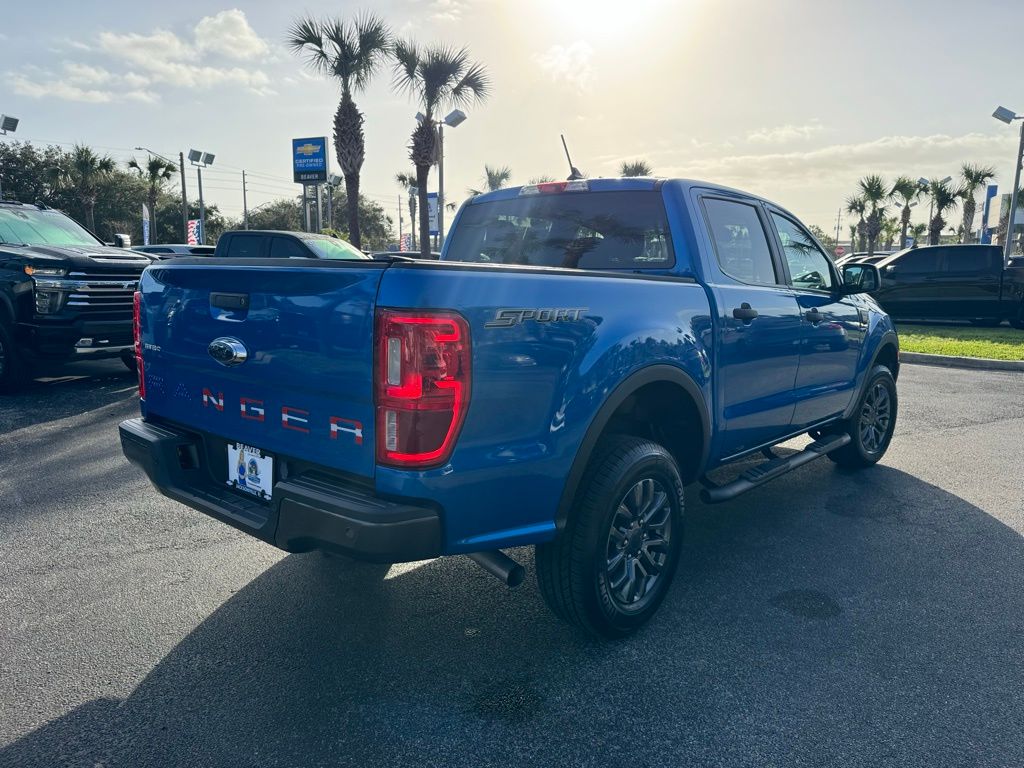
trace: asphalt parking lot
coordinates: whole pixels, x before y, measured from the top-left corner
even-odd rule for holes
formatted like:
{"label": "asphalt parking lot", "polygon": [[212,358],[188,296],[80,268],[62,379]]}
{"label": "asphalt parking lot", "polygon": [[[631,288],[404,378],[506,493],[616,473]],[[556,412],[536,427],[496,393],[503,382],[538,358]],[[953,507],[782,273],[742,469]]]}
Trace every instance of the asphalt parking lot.
{"label": "asphalt parking lot", "polygon": [[[585,641],[546,612],[531,576],[519,590],[508,590],[463,557],[384,569],[310,555],[286,555],[159,496],[121,456],[115,424],[134,413],[133,378],[116,362],[69,370],[0,405],[0,766],[131,766],[706,765],[1021,766],[1024,752],[1024,374],[903,367],[899,424],[890,454],[873,470],[850,474],[820,461],[726,505],[704,508],[690,488],[686,553],[674,588],[653,623],[631,640],[603,645]],[[516,553],[532,568],[531,553]]]}

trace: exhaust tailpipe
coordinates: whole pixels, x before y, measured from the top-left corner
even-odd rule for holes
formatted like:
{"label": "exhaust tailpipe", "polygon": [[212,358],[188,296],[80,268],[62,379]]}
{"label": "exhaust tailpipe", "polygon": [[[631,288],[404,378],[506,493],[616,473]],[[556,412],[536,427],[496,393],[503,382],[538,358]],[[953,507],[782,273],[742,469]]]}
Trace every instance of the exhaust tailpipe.
{"label": "exhaust tailpipe", "polygon": [[468,557],[484,569],[496,577],[506,585],[511,588],[519,586],[525,578],[525,568],[500,550],[470,553]]}

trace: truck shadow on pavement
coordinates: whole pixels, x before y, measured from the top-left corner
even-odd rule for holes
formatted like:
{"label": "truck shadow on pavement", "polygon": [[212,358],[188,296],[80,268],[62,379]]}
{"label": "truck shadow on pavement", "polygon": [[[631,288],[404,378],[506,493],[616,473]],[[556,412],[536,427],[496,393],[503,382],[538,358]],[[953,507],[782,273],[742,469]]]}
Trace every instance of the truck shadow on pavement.
{"label": "truck shadow on pavement", "polygon": [[136,375],[127,370],[118,359],[53,366],[37,373],[21,390],[13,394],[0,394],[0,434],[67,418],[123,400],[132,400],[137,390]]}
{"label": "truck shadow on pavement", "polygon": [[[632,640],[603,644],[586,640],[548,614],[531,579],[519,590],[507,591],[464,558],[386,569],[308,555],[287,556],[234,595],[169,653],[126,700],[95,699],[0,750],[0,764],[13,766],[498,765],[1018,765],[1024,762],[1021,643],[1024,626],[1024,539],[982,510],[935,486],[888,467],[852,474],[818,463],[719,508],[702,507],[691,487],[684,565],[658,617]],[[532,567],[529,550],[516,553]]]}

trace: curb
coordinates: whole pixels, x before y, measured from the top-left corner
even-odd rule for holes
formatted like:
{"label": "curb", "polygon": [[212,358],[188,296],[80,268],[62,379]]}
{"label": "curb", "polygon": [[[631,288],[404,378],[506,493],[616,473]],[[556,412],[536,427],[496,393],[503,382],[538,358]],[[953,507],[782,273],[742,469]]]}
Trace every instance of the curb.
{"label": "curb", "polygon": [[1024,372],[1024,361],[995,360],[978,358],[938,355],[900,351],[899,358],[901,363],[905,363],[969,369]]}

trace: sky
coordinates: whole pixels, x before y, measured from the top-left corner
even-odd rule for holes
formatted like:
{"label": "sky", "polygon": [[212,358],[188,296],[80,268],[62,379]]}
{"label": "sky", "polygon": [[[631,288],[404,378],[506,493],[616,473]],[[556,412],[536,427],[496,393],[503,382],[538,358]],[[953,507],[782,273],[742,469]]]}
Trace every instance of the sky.
{"label": "sky", "polygon": [[[283,43],[289,26],[301,15],[348,18],[361,10],[377,12],[402,38],[465,46],[489,71],[493,87],[487,100],[466,109],[470,119],[445,133],[446,198],[452,203],[481,185],[484,165],[511,167],[513,184],[541,175],[562,178],[568,173],[558,134],[565,133],[576,166],[590,176],[614,176],[622,160],[646,159],[659,176],[694,178],[741,188],[776,201],[807,222],[834,233],[838,211],[864,174],[955,177],[962,162],[993,165],[1003,192],[1010,185],[1018,132],[990,117],[997,104],[1024,113],[1024,67],[1021,56],[1024,4],[1016,0],[978,0],[968,3],[939,0],[776,0],[770,3],[734,0],[392,0],[351,4],[181,0],[159,5],[122,0],[51,0],[44,6],[13,2],[0,17],[0,112],[22,120],[13,138],[41,143],[88,143],[120,161],[143,155],[138,145],[172,157],[193,147],[217,156],[204,175],[204,196],[232,217],[242,214],[241,169],[248,170],[250,207],[300,192],[291,179],[290,138],[328,135],[339,96],[337,84],[311,72]],[[367,147],[361,190],[398,218],[400,192],[393,175],[412,169],[407,150],[418,106],[393,88],[387,68],[356,99],[364,115]],[[186,171],[190,197],[196,197],[195,172]],[[926,206],[917,206],[914,219],[926,220]]]}

